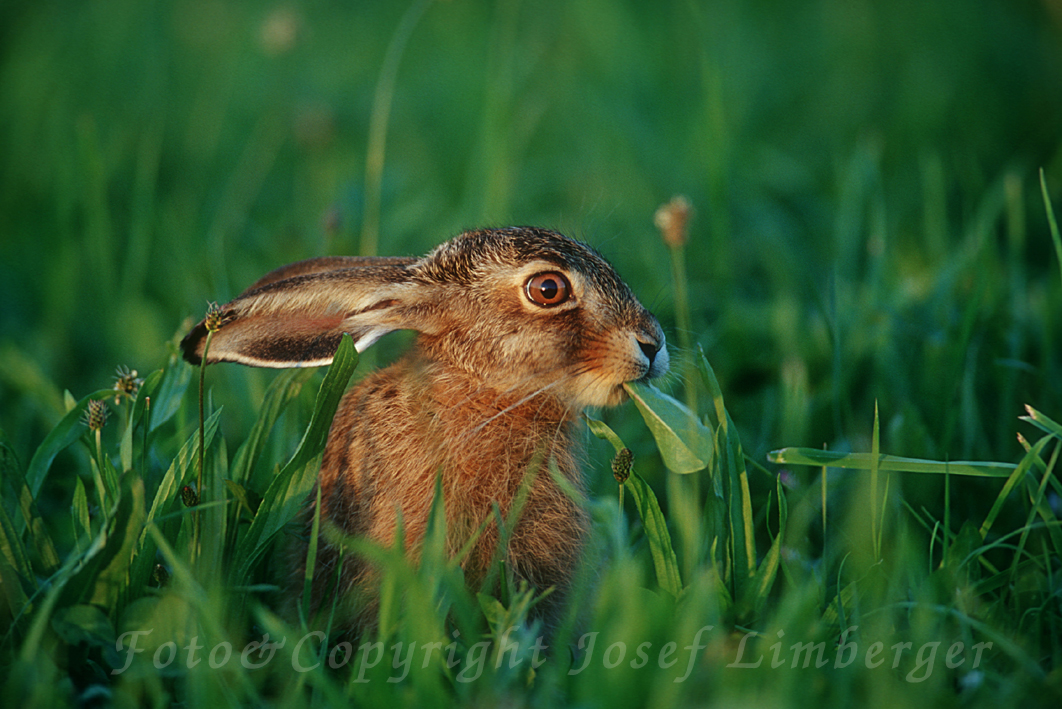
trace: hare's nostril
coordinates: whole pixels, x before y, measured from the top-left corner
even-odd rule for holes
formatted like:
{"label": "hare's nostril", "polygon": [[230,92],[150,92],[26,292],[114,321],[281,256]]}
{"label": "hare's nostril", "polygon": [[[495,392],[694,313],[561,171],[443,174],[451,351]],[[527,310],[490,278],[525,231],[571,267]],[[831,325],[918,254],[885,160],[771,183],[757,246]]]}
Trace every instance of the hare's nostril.
{"label": "hare's nostril", "polygon": [[651,367],[656,356],[660,349],[659,345],[655,342],[644,342],[639,339],[638,343],[641,350],[648,360]]}

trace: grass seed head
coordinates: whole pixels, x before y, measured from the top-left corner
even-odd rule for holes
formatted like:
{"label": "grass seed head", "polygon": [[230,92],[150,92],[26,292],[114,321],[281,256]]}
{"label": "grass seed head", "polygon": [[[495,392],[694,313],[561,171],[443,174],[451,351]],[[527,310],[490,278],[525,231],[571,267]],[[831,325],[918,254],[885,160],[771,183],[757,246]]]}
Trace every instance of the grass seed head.
{"label": "grass seed head", "polygon": [[97,432],[101,430],[106,422],[108,414],[108,409],[104,400],[90,400],[83,416],[83,420],[90,430]]}
{"label": "grass seed head", "polygon": [[661,232],[661,236],[666,245],[671,248],[679,248],[686,244],[688,237],[688,224],[694,213],[692,206],[686,197],[680,195],[674,197],[667,203],[658,208],[654,216],[654,223]]}
{"label": "grass seed head", "polygon": [[618,483],[624,484],[629,477],[633,464],[633,452],[628,448],[622,448],[615,456],[612,461],[612,468],[613,474]]}

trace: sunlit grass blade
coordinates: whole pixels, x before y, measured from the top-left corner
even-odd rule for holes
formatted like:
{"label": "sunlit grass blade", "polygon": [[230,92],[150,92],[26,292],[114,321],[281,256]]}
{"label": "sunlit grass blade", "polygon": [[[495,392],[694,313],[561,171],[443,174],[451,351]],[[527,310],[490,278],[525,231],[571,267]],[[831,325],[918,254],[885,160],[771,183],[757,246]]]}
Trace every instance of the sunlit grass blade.
{"label": "sunlit grass blade", "polygon": [[[145,495],[143,479],[135,476],[127,476],[122,479],[118,516],[107,541],[107,550],[97,558],[101,565],[99,571],[91,576],[91,583],[87,586],[92,590],[83,597],[90,603],[113,612],[122,598],[140,591],[139,585],[146,577],[131,577],[130,571],[145,518]],[[131,588],[131,584],[137,584],[136,588]]]}
{"label": "sunlit grass blade", "polygon": [[1012,565],[1011,577],[1014,584],[1018,583],[1016,571],[1033,528],[1034,519],[1038,514],[1046,522],[1053,545],[1057,553],[1060,548],[1058,521],[1045,499],[1045,492],[1049,481],[1052,477],[1055,465],[1058,459],[1059,446],[1056,446],[1050,462],[1039,486],[1029,485],[1030,508],[1027,514],[1026,521],[1021,533]]}
{"label": "sunlit grass blade", "polygon": [[778,515],[778,532],[772,540],[771,545],[755,573],[751,582],[747,588],[747,607],[752,609],[758,615],[764,607],[768,599],[780,566],[782,549],[784,543],[788,518],[788,504],[782,486],[780,476],[776,481],[776,492],[779,506]]}
{"label": "sunlit grass blade", "polygon": [[1033,446],[1011,473],[981,526],[980,531],[982,539],[986,537],[1003,507],[1011,491],[1017,483],[1024,479],[1031,469],[1035,461],[1039,459],[1040,453],[1050,438],[1045,436]]}
{"label": "sunlit grass blade", "polygon": [[745,597],[747,586],[756,571],[756,552],[752,504],[743,450],[736,429],[728,413],[724,411],[727,423],[717,429],[722,438],[717,445],[725,452],[719,459],[726,465],[723,471],[725,497],[727,506],[734,574],[732,580],[735,599]]}
{"label": "sunlit grass blade", "polygon": [[[163,476],[155,493],[145,522],[150,524],[161,514],[167,505],[176,504],[177,494],[177,488],[190,480],[190,471],[194,470],[192,463],[197,457],[199,444],[199,433],[197,429],[185,442]],[[222,410],[220,407],[209,416],[204,426],[205,432],[204,440],[207,446],[210,446],[218,429]]]}
{"label": "sunlit grass blade", "polygon": [[31,592],[36,589],[36,578],[26,550],[18,534],[15,533],[14,525],[4,509],[0,506],[0,578],[10,610],[23,606],[27,600],[22,584],[26,584]]}
{"label": "sunlit grass blade", "polygon": [[[639,474],[632,468],[624,486],[630,494],[641,519],[650,550],[659,586],[675,597],[682,592],[681,576],[667,524],[655,495],[651,488]],[[599,438],[609,441],[618,452],[625,448],[621,439],[605,423],[585,415],[590,431]]]}
{"label": "sunlit grass blade", "polygon": [[323,451],[332,421],[350,378],[358,362],[358,355],[351,337],[345,333],[319,390],[310,422],[296,451],[286,465],[282,473],[290,469],[300,468]]}
{"label": "sunlit grass blade", "polygon": [[30,541],[45,574],[51,574],[59,565],[60,561],[53,541],[49,533],[36,501],[24,479],[15,453],[6,443],[0,442],[0,494],[4,503],[6,524],[11,526],[5,533],[6,541],[0,543],[0,552],[8,556],[8,560],[20,573],[27,572],[26,580],[34,580],[34,575],[29,566],[18,563],[23,543],[23,531],[28,529]]}
{"label": "sunlit grass blade", "polygon": [[738,599],[747,598],[748,584],[756,572],[756,550],[753,526],[754,518],[743,449],[737,429],[725,406],[720,386],[713,369],[700,350],[697,365],[703,382],[712,398],[715,417],[715,460],[710,469],[716,501],[709,497],[709,506],[715,506],[728,531],[726,544],[732,563],[732,575],[729,581],[732,586],[733,598]]}
{"label": "sunlit grass blade", "polygon": [[665,518],[660,508],[655,495],[647,483],[633,468],[625,484],[639,513],[648,541],[659,586],[676,598],[682,592],[682,585],[677,558],[673,549]]}
{"label": "sunlit grass blade", "polygon": [[1026,405],[1026,409],[1029,415],[1018,418],[1035,426],[1046,433],[1050,434],[1062,440],[1062,425],[1056,422],[1031,406]]}
{"label": "sunlit grass blade", "polygon": [[[945,462],[901,457],[882,454],[877,459],[878,469],[882,471],[933,474],[942,475],[947,474],[981,477],[1006,478],[1013,473],[1015,465],[1001,462],[979,462],[965,461]],[[870,471],[874,462],[872,453],[844,453],[817,449],[793,447],[773,451],[768,454],[768,460],[773,464],[794,465],[821,466]]]}

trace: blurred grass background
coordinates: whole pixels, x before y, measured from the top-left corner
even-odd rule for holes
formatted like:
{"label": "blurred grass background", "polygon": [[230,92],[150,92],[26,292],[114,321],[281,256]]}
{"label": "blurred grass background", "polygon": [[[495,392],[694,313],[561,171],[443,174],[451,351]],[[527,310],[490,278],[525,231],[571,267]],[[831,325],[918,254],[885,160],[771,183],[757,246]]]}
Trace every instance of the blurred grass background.
{"label": "blurred grass background", "polygon": [[[155,370],[208,300],[228,300],[267,270],[299,258],[334,253],[418,254],[466,227],[518,223],[555,227],[602,249],[678,342],[669,256],[652,223],[656,207],[681,192],[696,208],[686,251],[691,303],[689,340],[704,347],[751,459],[785,445],[868,451],[875,400],[880,404],[882,452],[941,460],[1021,458],[1018,417],[1029,402],[1057,420],[1062,411],[1062,279],[1047,228],[1037,172],[1042,168],[1056,210],[1062,197],[1062,4],[1055,0],[684,2],[280,2],[110,1],[0,4],[0,432],[24,463],[64,412],[62,390],[80,396],[111,384],[116,365]],[[211,372],[214,401],[225,405],[226,438],[241,441],[274,374],[231,367]],[[1000,489],[997,481],[952,483],[950,515],[981,520]],[[942,476],[905,476],[892,482],[909,507],[942,517]],[[366,168],[373,112],[382,108],[380,86],[392,88],[379,197]],[[72,462],[66,453],[48,479],[58,526],[66,525]],[[640,455],[652,446],[628,406],[608,417]],[[760,509],[775,482],[751,470],[752,495]],[[382,343],[381,359],[402,346],[401,335]],[[664,386],[679,395],[685,385],[678,373]],[[806,480],[798,470],[787,480],[797,491]],[[305,405],[288,433],[305,425]],[[654,460],[638,463],[651,478]]]}
{"label": "blurred grass background", "polygon": [[[1058,278],[1036,175],[1042,166],[1056,201],[1062,189],[1062,6],[1057,2],[737,2],[421,2],[393,75],[380,194],[378,244],[362,242],[367,196],[367,134],[386,55],[404,15],[416,12],[406,3],[111,2],[4,3],[0,23],[0,427],[24,461],[62,412],[60,391],[82,393],[108,383],[117,364],[150,371],[168,354],[189,317],[201,317],[208,299],[227,300],[262,273],[285,262],[327,253],[418,254],[465,227],[517,223],[548,225],[589,241],[607,254],[676,338],[668,255],[651,222],[655,208],[676,193],[688,195],[696,210],[687,251],[692,305],[690,340],[706,348],[753,458],[781,444],[864,448],[874,399],[881,401],[884,451],[913,457],[1013,459],[1015,418],[1028,401],[1049,409],[1062,399]],[[267,377],[230,371],[222,382],[252,396],[247,404],[226,394],[228,427],[247,427]]]}
{"label": "blurred grass background", "polygon": [[[268,269],[290,261],[328,253],[419,254],[465,227],[518,223],[550,226],[591,242],[612,259],[677,342],[669,262],[651,221],[655,208],[678,192],[687,195],[696,209],[687,250],[692,306],[690,340],[706,348],[752,457],[786,444],[865,449],[874,399],[882,404],[883,449],[895,455],[1013,459],[1015,419],[1029,401],[1049,410],[1062,399],[1059,281],[1036,176],[1042,166],[1054,199],[1062,193],[1062,5],[1055,1],[851,2],[541,2],[335,3],[112,0],[99,2],[4,3],[0,21],[0,427],[24,461],[61,414],[61,390],[78,395],[108,383],[117,364],[148,371],[163,361],[190,317],[200,318],[208,300],[226,301]],[[366,179],[367,145],[378,82],[402,18],[418,11],[386,85],[393,87],[378,208]],[[247,402],[226,393],[228,428],[246,429],[269,376],[232,370],[218,384],[251,395]],[[367,195],[379,214],[378,244],[363,242]]]}

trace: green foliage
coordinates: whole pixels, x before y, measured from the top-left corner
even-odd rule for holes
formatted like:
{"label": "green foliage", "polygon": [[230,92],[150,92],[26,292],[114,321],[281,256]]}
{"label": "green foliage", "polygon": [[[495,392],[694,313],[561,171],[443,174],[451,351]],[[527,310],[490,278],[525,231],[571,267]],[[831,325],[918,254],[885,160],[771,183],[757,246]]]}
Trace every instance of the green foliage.
{"label": "green foliage", "polygon": [[[701,704],[804,706],[1057,706],[1062,696],[1062,529],[1059,524],[1062,378],[1062,243],[1055,214],[1061,182],[1062,42],[1052,3],[972,2],[708,2],[281,3],[101,0],[0,6],[0,517],[0,700],[7,706],[675,706]],[[284,540],[309,496],[331,417],[358,359],[348,343],[327,374],[210,368],[201,400],[175,346],[206,298],[228,299],[275,265],[327,253],[417,254],[468,226],[517,222],[552,225],[600,247],[664,324],[675,374],[654,386],[631,385],[632,403],[590,419],[586,460],[594,525],[568,616],[540,650],[541,628],[526,621],[542,592],[502,582],[496,595],[467,587],[437,494],[420,562],[356,538],[349,546],[381,567],[380,631],[347,647],[309,632],[285,594]],[[676,246],[653,235],[653,210],[680,191],[696,210]],[[134,393],[106,386],[117,361],[147,372]],[[606,463],[613,449],[628,451],[618,494]],[[83,423],[93,401],[112,415],[100,431]],[[384,362],[402,345],[388,337],[365,359]]]}

